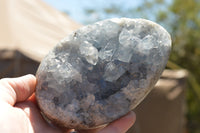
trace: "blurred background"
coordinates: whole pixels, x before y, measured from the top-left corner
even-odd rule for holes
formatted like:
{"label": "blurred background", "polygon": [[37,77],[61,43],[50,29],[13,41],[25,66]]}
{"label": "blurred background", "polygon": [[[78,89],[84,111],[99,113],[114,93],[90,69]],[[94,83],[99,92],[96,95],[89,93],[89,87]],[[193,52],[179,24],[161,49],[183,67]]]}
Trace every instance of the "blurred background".
{"label": "blurred background", "polygon": [[[172,79],[179,78],[175,73],[180,70],[185,72],[178,85],[180,86],[184,84],[183,97],[184,101],[184,105],[181,105],[184,111],[184,128],[183,133],[200,133],[200,0],[137,0],[67,0],[36,0],[32,1],[26,0],[0,0],[0,78],[7,77],[11,77],[23,75],[27,73],[32,73],[34,74],[41,60],[54,45],[62,38],[83,25],[90,24],[97,21],[110,18],[117,17],[142,18],[148,19],[156,22],[164,27],[171,34],[173,45],[170,58],[166,68],[172,71],[167,74],[165,74],[163,79],[169,78]],[[161,112],[163,116],[168,110],[165,112]],[[187,79],[182,82],[182,78]],[[176,102],[175,105],[179,106]],[[173,76],[175,74],[175,78]]]}

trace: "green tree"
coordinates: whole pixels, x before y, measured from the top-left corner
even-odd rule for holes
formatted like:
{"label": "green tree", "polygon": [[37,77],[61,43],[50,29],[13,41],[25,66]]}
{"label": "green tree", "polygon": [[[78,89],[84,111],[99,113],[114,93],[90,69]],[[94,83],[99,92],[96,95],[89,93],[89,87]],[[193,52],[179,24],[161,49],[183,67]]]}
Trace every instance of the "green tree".
{"label": "green tree", "polygon": [[174,0],[172,4],[169,9],[176,16],[173,21],[173,24],[171,25],[172,29],[173,43],[173,52],[172,52],[170,60],[175,64],[175,63],[183,68],[187,69],[190,73],[189,78],[189,85],[187,91],[188,113],[187,112],[188,123],[188,127],[192,133],[200,133],[200,87],[199,83],[200,79],[200,1],[198,0],[185,0],[184,2],[180,0]]}

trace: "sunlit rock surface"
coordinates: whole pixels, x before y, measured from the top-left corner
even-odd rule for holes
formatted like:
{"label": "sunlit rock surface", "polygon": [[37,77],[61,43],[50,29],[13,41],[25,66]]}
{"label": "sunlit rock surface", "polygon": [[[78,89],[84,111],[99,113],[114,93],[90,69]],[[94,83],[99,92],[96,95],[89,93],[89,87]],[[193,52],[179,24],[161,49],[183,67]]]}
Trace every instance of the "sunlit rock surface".
{"label": "sunlit rock surface", "polygon": [[170,51],[171,43],[170,35],[159,25],[147,20],[141,19],[131,19],[124,18],[120,19],[112,19],[99,22],[83,27],[64,39],[45,57],[37,71],[37,82],[36,96],[39,106],[46,117],[55,123],[68,128],[84,129],[96,127],[112,121],[124,115],[138,105],[150,91],[158,79],[166,65]]}

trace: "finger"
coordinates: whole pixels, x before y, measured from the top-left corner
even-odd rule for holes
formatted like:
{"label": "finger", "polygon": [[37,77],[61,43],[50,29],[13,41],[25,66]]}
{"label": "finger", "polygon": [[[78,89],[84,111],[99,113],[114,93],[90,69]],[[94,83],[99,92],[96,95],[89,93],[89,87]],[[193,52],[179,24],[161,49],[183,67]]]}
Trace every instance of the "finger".
{"label": "finger", "polygon": [[35,76],[29,74],[29,75],[24,76],[17,78],[5,78],[0,80],[0,92],[1,90],[0,96],[2,100],[10,104],[10,105],[14,105],[16,102],[20,102],[25,100],[34,92],[36,83],[36,79]]}
{"label": "finger", "polygon": [[[98,131],[102,130],[106,125],[107,124],[103,125],[100,127],[92,129],[81,130],[77,130],[77,133],[98,133]],[[76,132],[75,131],[75,133],[76,133]]]}
{"label": "finger", "polygon": [[124,133],[134,124],[136,120],[136,116],[134,112],[130,111],[132,112],[130,112],[126,115],[123,117],[122,117],[119,119],[113,122],[106,127],[97,133]]}
{"label": "finger", "polygon": [[30,125],[29,129],[31,130],[30,132],[34,131],[34,132],[38,133],[42,132],[53,133],[60,133],[64,132],[62,130],[57,128],[58,127],[54,127],[47,123],[43,118],[38,108],[35,104],[30,101],[27,101],[25,102],[18,103],[14,106],[17,108],[21,108],[23,110],[30,121]]}
{"label": "finger", "polygon": [[35,98],[35,93],[33,93],[28,99],[28,101],[30,101],[37,105],[36,96]]}

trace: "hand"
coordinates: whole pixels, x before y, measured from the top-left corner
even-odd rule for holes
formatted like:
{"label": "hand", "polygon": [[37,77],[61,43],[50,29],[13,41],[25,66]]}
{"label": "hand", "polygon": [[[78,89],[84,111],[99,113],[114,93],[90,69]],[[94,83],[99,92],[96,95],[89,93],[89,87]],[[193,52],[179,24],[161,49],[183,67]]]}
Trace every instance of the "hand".
{"label": "hand", "polygon": [[[64,132],[69,133],[74,130],[70,130],[64,131],[58,128],[53,127],[51,126],[43,119],[37,106],[34,93],[36,84],[36,78],[32,75],[27,75],[22,77],[16,78],[5,78],[0,80],[0,108],[1,106],[0,113],[0,132],[3,133],[14,133],[12,132],[19,133],[60,133]],[[83,131],[79,131],[79,133],[125,133],[134,123],[136,118],[135,113],[131,112],[129,113],[123,117],[111,123],[107,126],[103,128],[99,129]]]}

